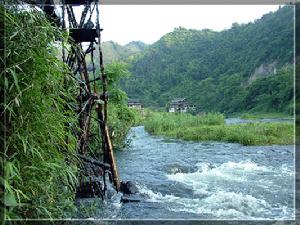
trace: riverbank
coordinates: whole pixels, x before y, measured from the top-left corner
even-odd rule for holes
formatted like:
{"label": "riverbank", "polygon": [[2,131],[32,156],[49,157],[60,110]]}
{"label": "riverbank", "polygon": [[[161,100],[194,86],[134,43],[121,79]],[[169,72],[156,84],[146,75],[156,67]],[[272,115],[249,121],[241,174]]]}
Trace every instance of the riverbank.
{"label": "riverbank", "polygon": [[283,122],[273,122],[269,123],[255,122],[240,124],[225,124],[225,117],[221,114],[216,113],[214,114],[210,113],[202,115],[195,116],[188,114],[174,114],[168,113],[148,112],[144,122],[145,129],[150,133],[156,135],[160,135],[173,138],[191,141],[217,141],[237,143],[245,145],[272,145],[277,144],[279,145],[294,144],[294,124]]}

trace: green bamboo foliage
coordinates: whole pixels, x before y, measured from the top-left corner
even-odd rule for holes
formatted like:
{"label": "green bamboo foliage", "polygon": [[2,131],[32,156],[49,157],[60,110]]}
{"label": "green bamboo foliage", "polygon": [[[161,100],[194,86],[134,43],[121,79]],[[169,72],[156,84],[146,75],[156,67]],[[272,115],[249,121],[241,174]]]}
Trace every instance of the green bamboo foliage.
{"label": "green bamboo foliage", "polygon": [[[9,6],[5,11],[2,6],[0,15],[5,19],[5,70],[1,75],[5,79],[1,79],[1,93],[5,93],[5,102],[0,105],[1,115],[5,117],[5,121],[0,124],[4,129],[5,147],[1,160],[4,159],[5,174],[2,182],[5,186],[5,215],[6,219],[17,218],[61,218],[72,217],[77,210],[74,204],[75,188],[77,184],[78,162],[76,156],[76,149],[77,117],[74,112],[76,102],[74,98],[77,94],[78,85],[69,75],[70,71],[61,59],[62,42],[67,44],[68,35],[51,25],[44,14],[35,9],[23,10],[18,7]],[[107,66],[106,70],[109,75],[110,102],[109,111],[109,126],[111,133],[115,135],[112,138],[115,150],[123,147],[124,140],[130,128],[135,122],[137,114],[126,106],[127,95],[116,85],[120,78],[129,75],[125,65],[121,63]],[[101,141],[98,135],[98,123],[92,118],[91,131],[92,136],[88,143],[90,155],[101,160]],[[101,81],[95,85],[98,92],[101,85]],[[96,118],[94,110],[91,117]]]}
{"label": "green bamboo foliage", "polygon": [[5,203],[6,211],[5,215],[6,219],[15,218],[60,218],[68,216],[63,212],[70,212],[73,207],[74,193],[74,188],[77,181],[76,176],[77,171],[75,154],[76,146],[76,139],[69,128],[66,128],[66,124],[75,129],[76,120],[71,109],[70,103],[74,102],[74,84],[68,75],[69,71],[65,64],[60,60],[61,42],[55,41],[65,39],[66,35],[51,25],[42,13],[35,9],[25,10],[16,7],[10,6],[5,10],[2,6],[1,13],[5,19],[5,62],[6,66],[1,81],[1,87],[4,87],[5,102],[1,104],[1,116],[5,116],[5,122],[1,124],[5,131],[4,166]]}

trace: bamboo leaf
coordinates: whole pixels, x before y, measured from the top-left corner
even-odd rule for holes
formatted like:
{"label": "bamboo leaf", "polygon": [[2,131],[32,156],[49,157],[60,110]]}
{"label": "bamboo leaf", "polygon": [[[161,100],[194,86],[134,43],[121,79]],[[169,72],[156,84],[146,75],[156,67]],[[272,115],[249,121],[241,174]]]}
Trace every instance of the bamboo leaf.
{"label": "bamboo leaf", "polygon": [[17,74],[16,74],[14,69],[10,69],[10,73],[12,74],[14,81],[14,83],[19,93],[20,92],[21,92],[18,82]]}
{"label": "bamboo leaf", "polygon": [[19,205],[16,200],[15,196],[11,193],[7,193],[5,196],[5,201],[4,201],[6,206],[13,207],[15,207]]}

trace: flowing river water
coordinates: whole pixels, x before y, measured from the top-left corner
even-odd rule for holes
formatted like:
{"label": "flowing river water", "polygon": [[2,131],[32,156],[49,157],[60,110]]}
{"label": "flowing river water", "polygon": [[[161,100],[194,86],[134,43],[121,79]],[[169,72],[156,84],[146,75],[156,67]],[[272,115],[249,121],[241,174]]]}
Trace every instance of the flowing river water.
{"label": "flowing river water", "polygon": [[80,201],[82,205],[94,204],[95,211],[82,213],[81,217],[89,218],[124,219],[234,219],[242,220],[247,219],[294,219],[294,146],[289,145],[259,146],[243,146],[239,144],[215,142],[194,142],[177,140],[153,136],[147,133],[142,126],[132,128],[128,138],[129,144],[125,150],[116,152],[116,157],[119,173],[122,180],[135,182],[140,193],[133,197],[138,198],[141,202],[120,203],[121,194],[117,194],[112,191],[108,195],[108,199],[103,202],[98,199],[86,199]]}

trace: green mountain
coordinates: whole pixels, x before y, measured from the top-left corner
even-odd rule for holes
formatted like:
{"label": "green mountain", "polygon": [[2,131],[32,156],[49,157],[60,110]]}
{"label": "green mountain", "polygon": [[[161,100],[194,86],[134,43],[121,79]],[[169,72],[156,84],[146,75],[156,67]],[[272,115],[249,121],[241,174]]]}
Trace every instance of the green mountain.
{"label": "green mountain", "polygon": [[142,51],[144,51],[147,46],[148,45],[144,43],[139,41],[133,41],[123,46],[117,43],[112,41],[107,41],[109,42],[103,42],[102,45],[103,52],[104,58],[104,63],[110,63],[114,61],[118,61],[123,60],[123,61],[133,56]]}
{"label": "green mountain", "polygon": [[180,97],[186,97],[189,103],[197,106],[198,111],[217,111],[224,112],[253,111],[266,112],[270,111],[287,112],[292,112],[293,92],[293,39],[293,25],[293,6],[280,7],[276,12],[269,13],[251,23],[243,24],[234,23],[230,29],[217,32],[208,29],[200,30],[191,30],[180,27],[165,35],[158,41],[148,47],[130,62],[130,70],[132,75],[129,79],[122,81],[121,86],[131,98],[138,98],[146,106],[164,107],[170,100]]}

